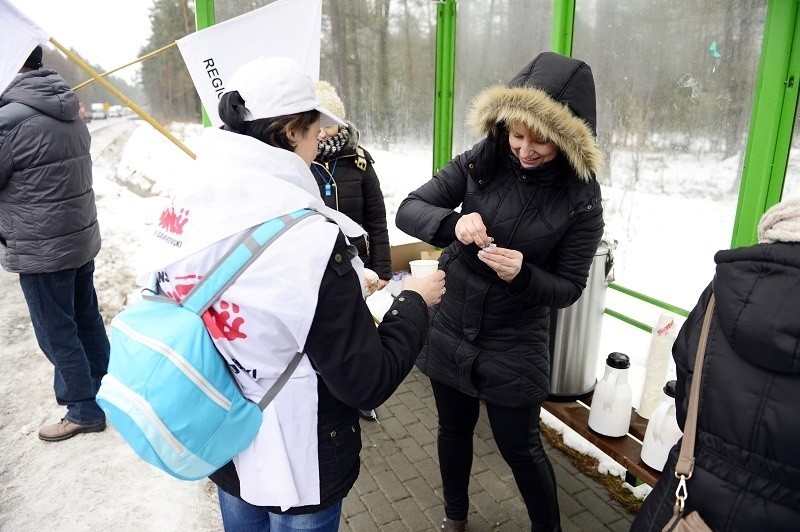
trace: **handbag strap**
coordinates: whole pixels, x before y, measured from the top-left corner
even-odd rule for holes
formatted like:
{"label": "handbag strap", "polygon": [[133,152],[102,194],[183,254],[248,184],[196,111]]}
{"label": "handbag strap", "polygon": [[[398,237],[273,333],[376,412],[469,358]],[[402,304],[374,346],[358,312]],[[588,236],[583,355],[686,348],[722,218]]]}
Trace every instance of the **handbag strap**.
{"label": "handbag strap", "polygon": [[694,456],[699,397],[701,384],[703,363],[705,355],[709,331],[715,304],[715,295],[712,293],[707,305],[697,350],[691,387],[687,415],[678,460],[675,467],[675,476],[680,480],[676,492],[676,505],[682,513],[684,504],[688,496],[686,485],[686,480],[692,477],[694,466]]}

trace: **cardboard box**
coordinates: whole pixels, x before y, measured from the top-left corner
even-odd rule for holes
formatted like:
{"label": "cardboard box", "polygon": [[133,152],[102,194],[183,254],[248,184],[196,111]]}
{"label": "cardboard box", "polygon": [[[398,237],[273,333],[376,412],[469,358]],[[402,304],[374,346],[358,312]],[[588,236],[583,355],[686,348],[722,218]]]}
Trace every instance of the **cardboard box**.
{"label": "cardboard box", "polygon": [[[402,271],[409,271],[409,261],[423,258],[437,258],[441,251],[430,245],[424,242],[416,242],[414,243],[391,246],[391,268],[393,272]],[[435,257],[422,256],[422,253],[436,253]]]}
{"label": "cardboard box", "polygon": [[438,260],[441,255],[442,251],[443,250],[437,249],[433,251],[421,251],[420,255],[420,259]]}

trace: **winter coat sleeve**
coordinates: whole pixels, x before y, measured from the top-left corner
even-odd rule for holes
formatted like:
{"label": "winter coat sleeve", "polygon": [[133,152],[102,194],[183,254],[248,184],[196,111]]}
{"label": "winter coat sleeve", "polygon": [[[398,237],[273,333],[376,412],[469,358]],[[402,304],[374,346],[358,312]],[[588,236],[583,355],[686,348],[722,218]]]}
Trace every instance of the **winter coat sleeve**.
{"label": "winter coat sleeve", "polygon": [[577,301],[585,287],[589,271],[603,233],[604,225],[602,210],[598,195],[598,202],[591,210],[576,214],[576,220],[564,234],[559,243],[551,253],[551,256],[545,268],[527,263],[523,265],[523,269],[510,286],[510,294],[525,298],[530,305],[542,305],[555,308],[565,308]]}
{"label": "winter coat sleeve", "polygon": [[461,215],[453,211],[462,204],[467,188],[466,153],[455,158],[431,179],[416,190],[410,193],[408,197],[401,202],[396,215],[396,225],[402,231],[423,241],[439,247],[445,247],[455,240],[455,226]]}
{"label": "winter coat sleeve", "polygon": [[349,260],[342,261],[341,257],[349,257],[345,241],[340,233],[321,283],[316,313],[304,348],[319,375],[335,398],[352,407],[366,410],[376,408],[390,397],[410,371],[423,345],[428,329],[428,311],[423,299],[417,292],[402,291],[387,312],[380,326],[376,328],[372,315],[361,294],[358,277]]}
{"label": "winter coat sleeve", "polygon": [[[389,280],[392,275],[391,269],[390,248],[387,225],[385,204],[379,180],[371,162],[367,165],[362,183],[362,192],[364,200],[363,225],[369,236],[369,252],[370,268],[377,273],[380,279]],[[370,162],[371,158],[367,153],[367,157]]]}

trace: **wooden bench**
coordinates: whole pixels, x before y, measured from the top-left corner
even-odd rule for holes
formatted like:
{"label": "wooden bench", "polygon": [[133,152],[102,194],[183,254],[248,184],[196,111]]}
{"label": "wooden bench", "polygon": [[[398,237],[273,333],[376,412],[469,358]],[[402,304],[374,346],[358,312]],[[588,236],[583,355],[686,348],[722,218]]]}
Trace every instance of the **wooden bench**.
{"label": "wooden bench", "polygon": [[645,464],[640,457],[641,448],[648,420],[641,417],[634,411],[632,412],[631,423],[628,434],[622,437],[609,437],[601,435],[591,430],[588,425],[589,410],[592,398],[590,394],[587,398],[575,401],[547,401],[542,405],[545,409],[596,447],[623,466],[626,470],[625,481],[634,486],[641,481],[653,487],[660,476],[660,472]]}

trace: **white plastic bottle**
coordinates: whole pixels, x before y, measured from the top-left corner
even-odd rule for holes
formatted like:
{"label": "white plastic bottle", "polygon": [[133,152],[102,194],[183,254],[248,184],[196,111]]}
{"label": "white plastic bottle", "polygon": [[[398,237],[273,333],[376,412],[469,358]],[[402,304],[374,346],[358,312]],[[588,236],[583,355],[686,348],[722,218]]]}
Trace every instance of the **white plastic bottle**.
{"label": "white plastic bottle", "polygon": [[631,387],[628,382],[628,373],[630,365],[629,356],[616,352],[608,354],[604,376],[596,385],[592,400],[588,422],[589,428],[602,435],[615,437],[624,436],[629,430],[632,411],[631,405],[632,397]]}
{"label": "white plastic bottle", "polygon": [[678,442],[682,435],[676,419],[675,394],[676,381],[672,380],[667,382],[663,389],[661,403],[655,410],[647,426],[641,450],[641,458],[644,463],[657,470],[662,471],[668,457],[670,449]]}

